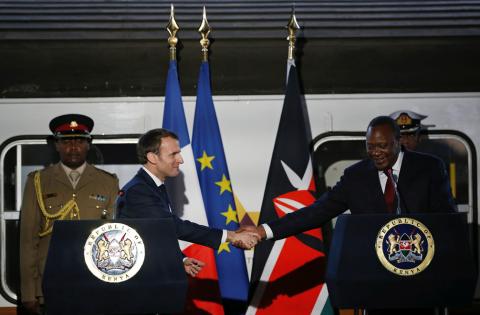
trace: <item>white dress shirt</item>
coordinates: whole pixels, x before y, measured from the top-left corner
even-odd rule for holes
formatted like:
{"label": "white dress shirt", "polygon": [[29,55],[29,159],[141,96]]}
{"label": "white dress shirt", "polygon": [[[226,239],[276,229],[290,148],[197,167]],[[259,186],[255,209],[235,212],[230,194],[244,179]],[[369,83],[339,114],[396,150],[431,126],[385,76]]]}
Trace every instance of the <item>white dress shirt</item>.
{"label": "white dress shirt", "polygon": [[[79,167],[75,169],[72,169],[60,162],[61,166],[65,172],[67,176],[67,177],[71,183],[73,188],[75,188],[81,177],[86,167],[87,163],[85,162]],[[70,174],[72,171],[76,171],[80,174],[76,181],[74,182],[70,176]]]}
{"label": "white dress shirt", "polygon": [[[400,151],[397,160],[393,166],[392,167],[392,173],[395,180],[397,183],[399,176],[404,154],[403,151]],[[385,192],[385,188],[386,184],[388,178],[384,171],[378,171],[379,178],[382,189],[382,192]]]}

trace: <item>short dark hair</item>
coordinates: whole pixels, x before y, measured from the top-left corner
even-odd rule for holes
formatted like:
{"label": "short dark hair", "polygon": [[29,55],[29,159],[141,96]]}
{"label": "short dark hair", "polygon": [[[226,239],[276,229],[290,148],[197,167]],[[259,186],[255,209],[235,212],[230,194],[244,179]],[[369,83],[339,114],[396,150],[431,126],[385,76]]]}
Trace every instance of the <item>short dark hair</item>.
{"label": "short dark hair", "polygon": [[367,128],[367,132],[369,128],[371,128],[383,125],[389,126],[394,133],[395,139],[400,139],[400,129],[397,123],[391,117],[387,116],[377,116],[371,120]]}
{"label": "short dark hair", "polygon": [[178,136],[173,132],[163,128],[156,128],[158,129],[153,129],[147,132],[140,137],[137,146],[137,157],[140,164],[145,164],[148,162],[147,155],[149,152],[158,153],[161,142],[163,138],[170,137],[178,141]]}

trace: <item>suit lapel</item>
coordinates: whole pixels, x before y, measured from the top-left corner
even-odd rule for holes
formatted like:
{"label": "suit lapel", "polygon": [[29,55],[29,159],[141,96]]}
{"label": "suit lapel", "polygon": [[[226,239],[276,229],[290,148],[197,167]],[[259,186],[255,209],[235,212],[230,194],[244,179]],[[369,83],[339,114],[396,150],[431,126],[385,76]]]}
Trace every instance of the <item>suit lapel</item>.
{"label": "suit lapel", "polygon": [[[404,187],[403,188],[404,183],[408,183],[410,178],[413,173],[414,175],[416,171],[415,168],[415,164],[411,162],[411,155],[409,151],[404,151],[404,154],[401,167],[400,172],[398,179],[398,186],[400,191],[403,191]],[[409,187],[405,187],[406,190]]]}
{"label": "suit lapel", "polygon": [[152,191],[157,198],[158,196],[158,202],[162,210],[170,213],[171,211],[171,206],[170,206],[168,201],[162,194],[159,188],[155,182],[143,168],[141,168],[138,172],[136,176],[140,180],[146,183],[148,186]]}
{"label": "suit lapel", "polygon": [[160,193],[156,184],[152,178],[149,175],[142,167],[137,173],[137,177],[142,181],[146,183],[151,190],[158,196],[160,196]]}
{"label": "suit lapel", "polygon": [[372,187],[372,191],[373,201],[375,209],[386,209],[386,205],[384,196],[380,182],[379,178],[378,171],[373,162],[370,159],[368,166],[367,181],[367,185],[369,185],[369,187]]}

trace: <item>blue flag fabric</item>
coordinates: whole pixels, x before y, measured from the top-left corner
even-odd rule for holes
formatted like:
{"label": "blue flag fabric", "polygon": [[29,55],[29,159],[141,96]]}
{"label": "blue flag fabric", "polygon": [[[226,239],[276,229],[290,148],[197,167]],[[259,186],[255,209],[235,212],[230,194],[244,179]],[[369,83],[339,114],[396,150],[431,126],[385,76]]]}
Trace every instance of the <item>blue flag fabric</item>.
{"label": "blue flag fabric", "polygon": [[[208,62],[202,62],[200,69],[192,140],[192,144],[199,180],[208,220],[209,226],[222,229],[235,230],[239,227],[231,184],[218,123],[211,93],[209,67]],[[238,249],[227,243],[223,243],[216,252],[217,268],[222,298],[241,301],[247,301],[249,283],[243,250]]]}
{"label": "blue flag fabric", "polygon": [[175,132],[179,138],[180,147],[182,148],[189,144],[190,144],[190,139],[184,111],[180,88],[178,80],[177,63],[175,60],[171,60],[169,66],[167,77],[165,97],[165,103],[162,127]]}

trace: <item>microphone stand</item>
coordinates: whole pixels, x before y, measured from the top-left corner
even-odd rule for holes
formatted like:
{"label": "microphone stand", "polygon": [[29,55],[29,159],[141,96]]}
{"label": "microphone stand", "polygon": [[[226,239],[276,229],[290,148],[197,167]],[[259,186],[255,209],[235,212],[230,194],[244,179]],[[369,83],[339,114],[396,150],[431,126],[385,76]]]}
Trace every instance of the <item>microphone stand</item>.
{"label": "microphone stand", "polygon": [[393,173],[393,169],[392,168],[391,172],[388,172],[388,176],[390,176],[393,183],[395,194],[397,199],[397,203],[396,214],[399,215],[402,213],[400,203],[400,195],[397,186],[397,175],[396,177]]}

